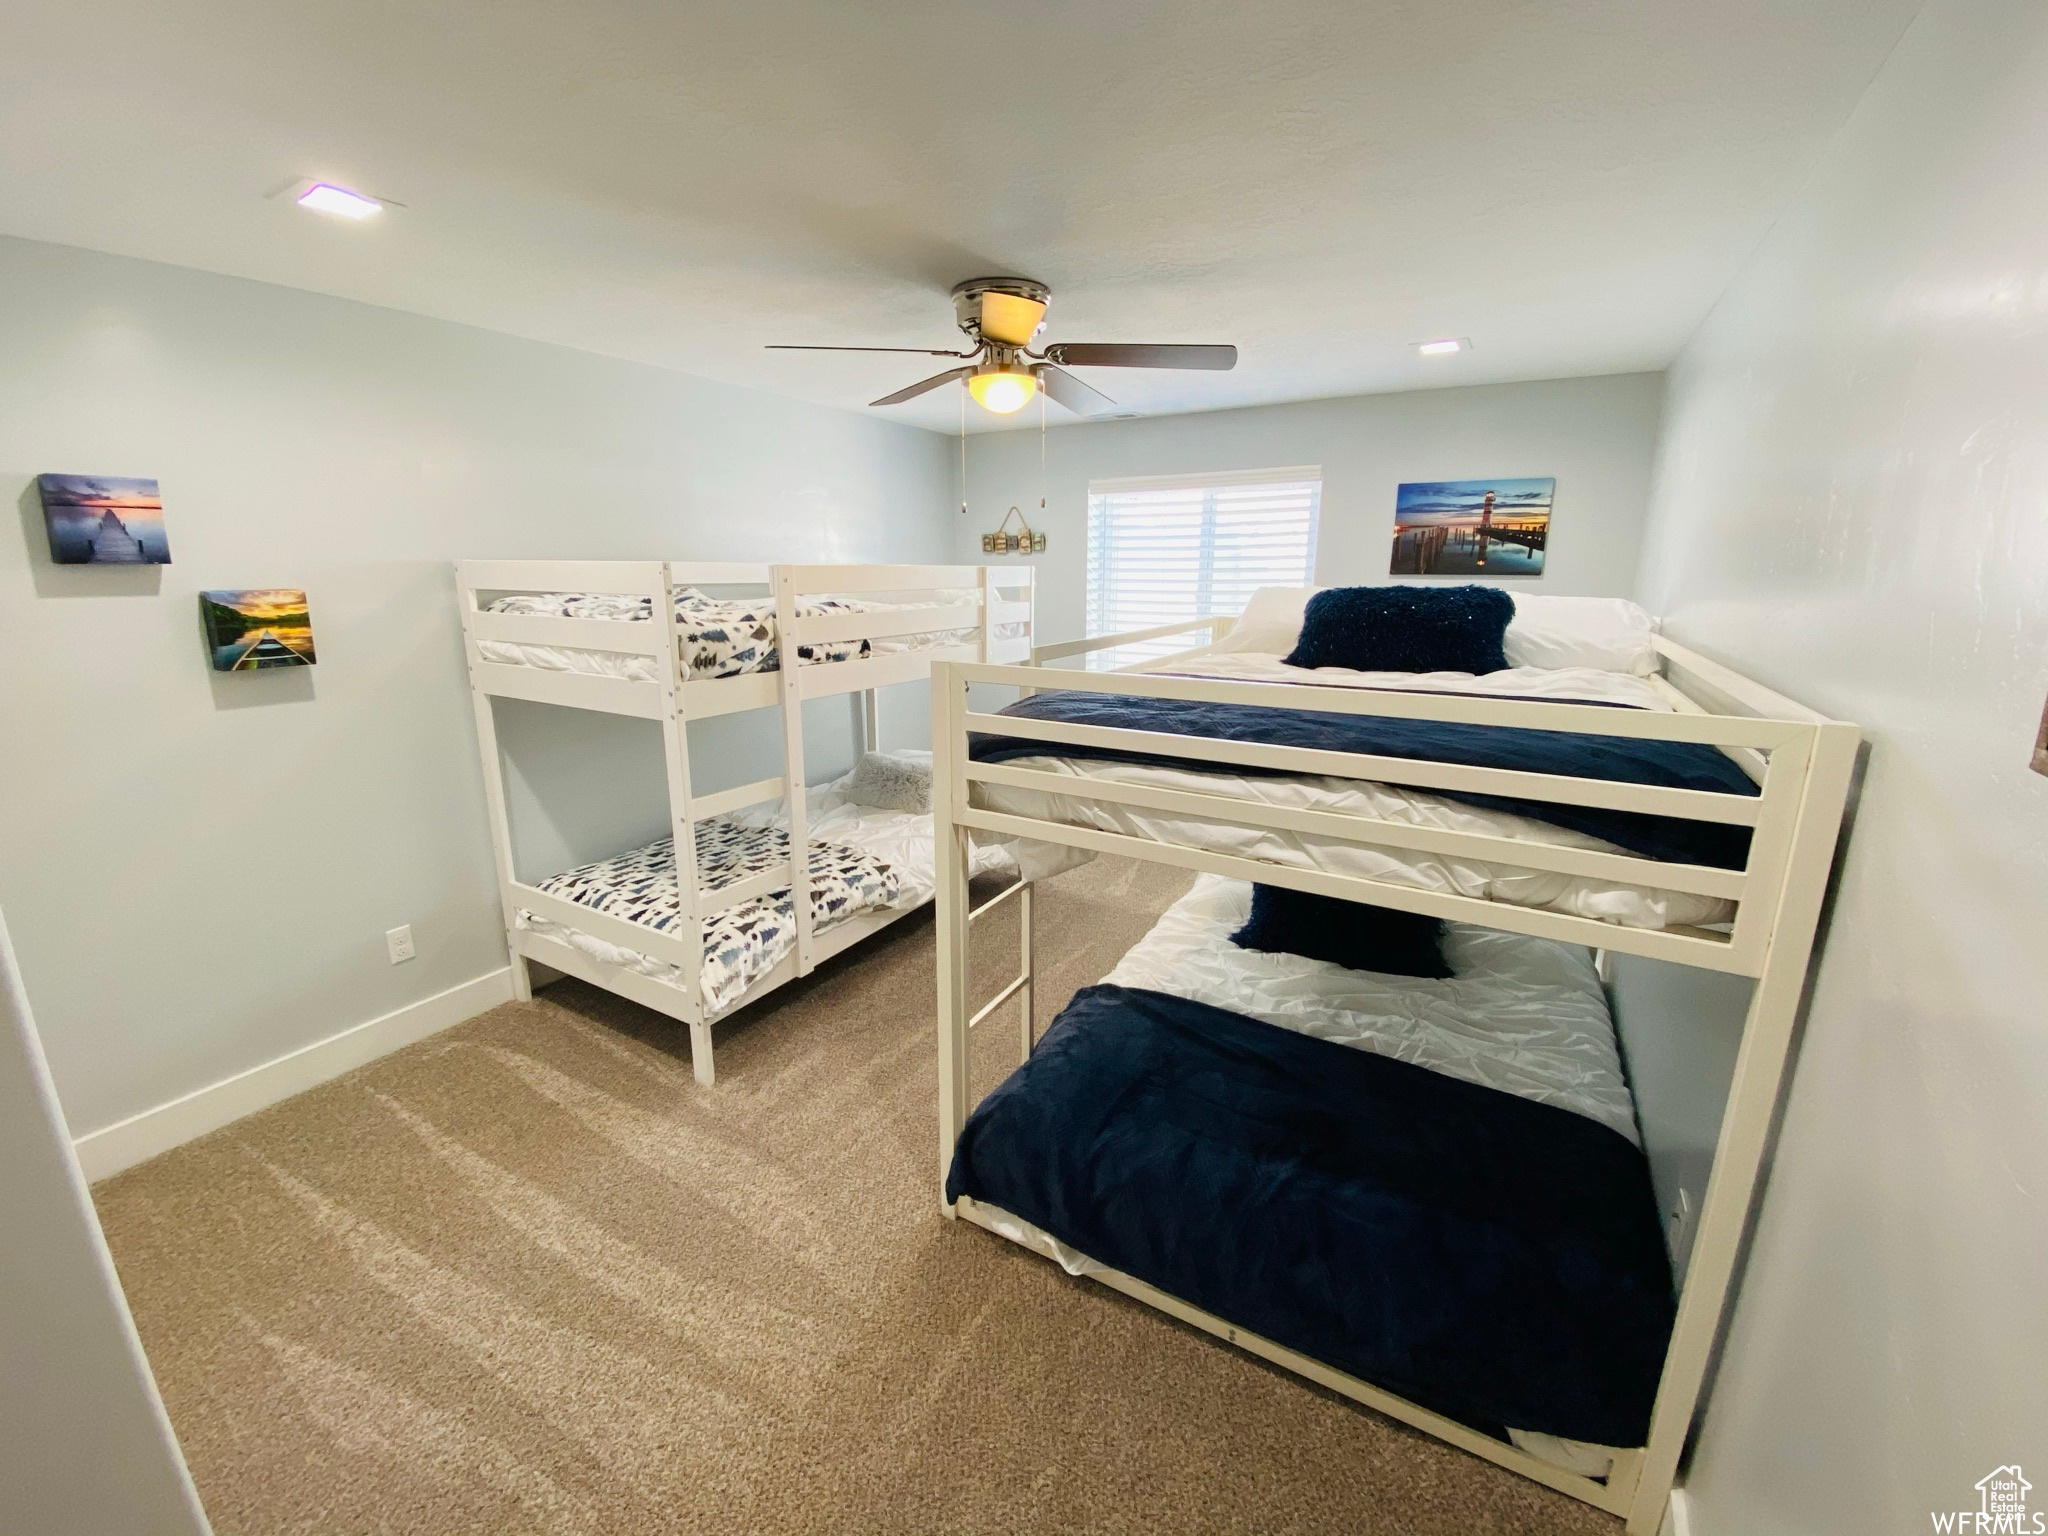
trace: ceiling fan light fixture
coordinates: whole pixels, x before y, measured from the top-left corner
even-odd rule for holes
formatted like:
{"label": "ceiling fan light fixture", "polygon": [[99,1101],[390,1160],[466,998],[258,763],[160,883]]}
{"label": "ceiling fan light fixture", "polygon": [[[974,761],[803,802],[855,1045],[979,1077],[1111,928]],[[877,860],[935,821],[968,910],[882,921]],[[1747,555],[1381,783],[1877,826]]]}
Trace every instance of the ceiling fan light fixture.
{"label": "ceiling fan light fixture", "polygon": [[1032,373],[1022,368],[989,364],[972,372],[966,381],[970,393],[978,404],[992,413],[1007,415],[1020,410],[1034,398],[1038,390],[1038,381]]}

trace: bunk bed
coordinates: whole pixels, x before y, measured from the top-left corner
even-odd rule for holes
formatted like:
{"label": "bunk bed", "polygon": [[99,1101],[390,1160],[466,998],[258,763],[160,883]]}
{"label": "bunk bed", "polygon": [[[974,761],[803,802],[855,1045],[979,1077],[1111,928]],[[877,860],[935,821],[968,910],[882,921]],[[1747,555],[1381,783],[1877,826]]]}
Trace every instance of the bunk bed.
{"label": "bunk bed", "polygon": [[[1039,648],[1030,667],[947,664],[934,669],[941,1191],[943,1209],[1373,1408],[1617,1515],[1639,1536],[1658,1530],[1726,1304],[1786,1060],[1860,735],[1642,627],[1635,657],[1577,668],[1541,651],[1493,674],[1365,674],[1289,667],[1290,630],[1267,633],[1249,609],[1244,623],[1208,619],[1146,633],[1209,630],[1209,645],[1129,671],[1049,673],[1043,664],[1130,645],[1130,635]],[[1710,1180],[1675,1290],[1601,976],[1616,951],[1744,975],[1754,986]],[[969,1008],[967,876],[977,841],[1008,844],[1029,876],[1104,852],[1198,871],[1201,879],[1102,983],[1085,989],[1035,1038],[1029,934],[1021,974],[980,1009]],[[1444,920],[1446,971],[1395,977],[1257,947],[1240,927],[1258,886]],[[973,1027],[1015,997],[1025,998],[1018,1069],[971,1105]],[[1019,701],[994,714],[972,708],[967,689],[1018,689]]]}
{"label": "bunk bed", "polygon": [[[713,1084],[712,1022],[812,969],[924,904],[932,895],[930,813],[853,806],[839,788],[804,783],[804,702],[858,694],[860,748],[880,750],[878,690],[925,680],[936,662],[1028,662],[1032,640],[1033,574],[1031,567],[466,560],[456,563],[456,584],[516,997],[531,997],[531,961],[609,989],[689,1025],[694,1075]],[[493,701],[507,699],[653,720],[661,725],[669,803],[668,837],[535,880],[521,880],[515,856]],[[781,773],[708,794],[694,789],[687,743],[691,722],[768,708],[780,711]]]}

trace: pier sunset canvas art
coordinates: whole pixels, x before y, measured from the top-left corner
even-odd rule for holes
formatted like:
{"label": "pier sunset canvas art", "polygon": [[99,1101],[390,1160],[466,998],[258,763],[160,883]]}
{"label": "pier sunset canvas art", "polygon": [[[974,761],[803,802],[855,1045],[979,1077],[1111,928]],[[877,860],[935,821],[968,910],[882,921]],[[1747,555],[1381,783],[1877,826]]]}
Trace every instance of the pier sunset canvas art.
{"label": "pier sunset canvas art", "polygon": [[253,589],[201,592],[200,600],[213,669],[224,672],[249,671],[314,664],[316,659],[306,593],[299,589]]}
{"label": "pier sunset canvas art", "polygon": [[1555,478],[1513,478],[1490,480],[1403,483],[1398,486],[1390,575],[1513,576],[1539,575],[1543,572]]}
{"label": "pier sunset canvas art", "polygon": [[38,487],[53,561],[60,564],[171,564],[158,482],[152,479],[62,474],[38,475]]}

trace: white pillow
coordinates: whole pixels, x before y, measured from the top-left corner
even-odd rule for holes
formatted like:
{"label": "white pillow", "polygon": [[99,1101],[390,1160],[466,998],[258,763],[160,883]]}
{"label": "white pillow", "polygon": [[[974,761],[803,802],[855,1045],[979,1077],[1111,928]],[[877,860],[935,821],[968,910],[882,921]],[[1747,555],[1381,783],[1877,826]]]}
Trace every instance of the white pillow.
{"label": "white pillow", "polygon": [[1548,668],[1581,667],[1648,677],[1658,670],[1657,656],[1651,643],[1657,624],[1640,606],[1626,599],[1515,594],[1515,613],[1503,640],[1508,666]]}
{"label": "white pillow", "polygon": [[1256,589],[1232,631],[1212,648],[1215,653],[1258,652],[1284,656],[1294,649],[1302,627],[1306,602],[1320,589],[1313,587],[1262,587]]}

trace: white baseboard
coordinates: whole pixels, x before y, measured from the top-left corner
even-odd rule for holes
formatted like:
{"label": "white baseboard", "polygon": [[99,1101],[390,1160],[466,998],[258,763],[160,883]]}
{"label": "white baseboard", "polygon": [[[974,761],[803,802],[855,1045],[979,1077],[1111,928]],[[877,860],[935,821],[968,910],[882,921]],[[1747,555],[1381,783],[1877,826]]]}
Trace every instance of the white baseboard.
{"label": "white baseboard", "polygon": [[1689,1501],[1684,1488],[1673,1488],[1669,1495],[1666,1517],[1660,1529],[1659,1536],[1695,1536]]}
{"label": "white baseboard", "polygon": [[473,1017],[512,998],[510,967],[501,967],[469,981],[73,1140],[76,1153],[88,1181],[97,1181]]}

